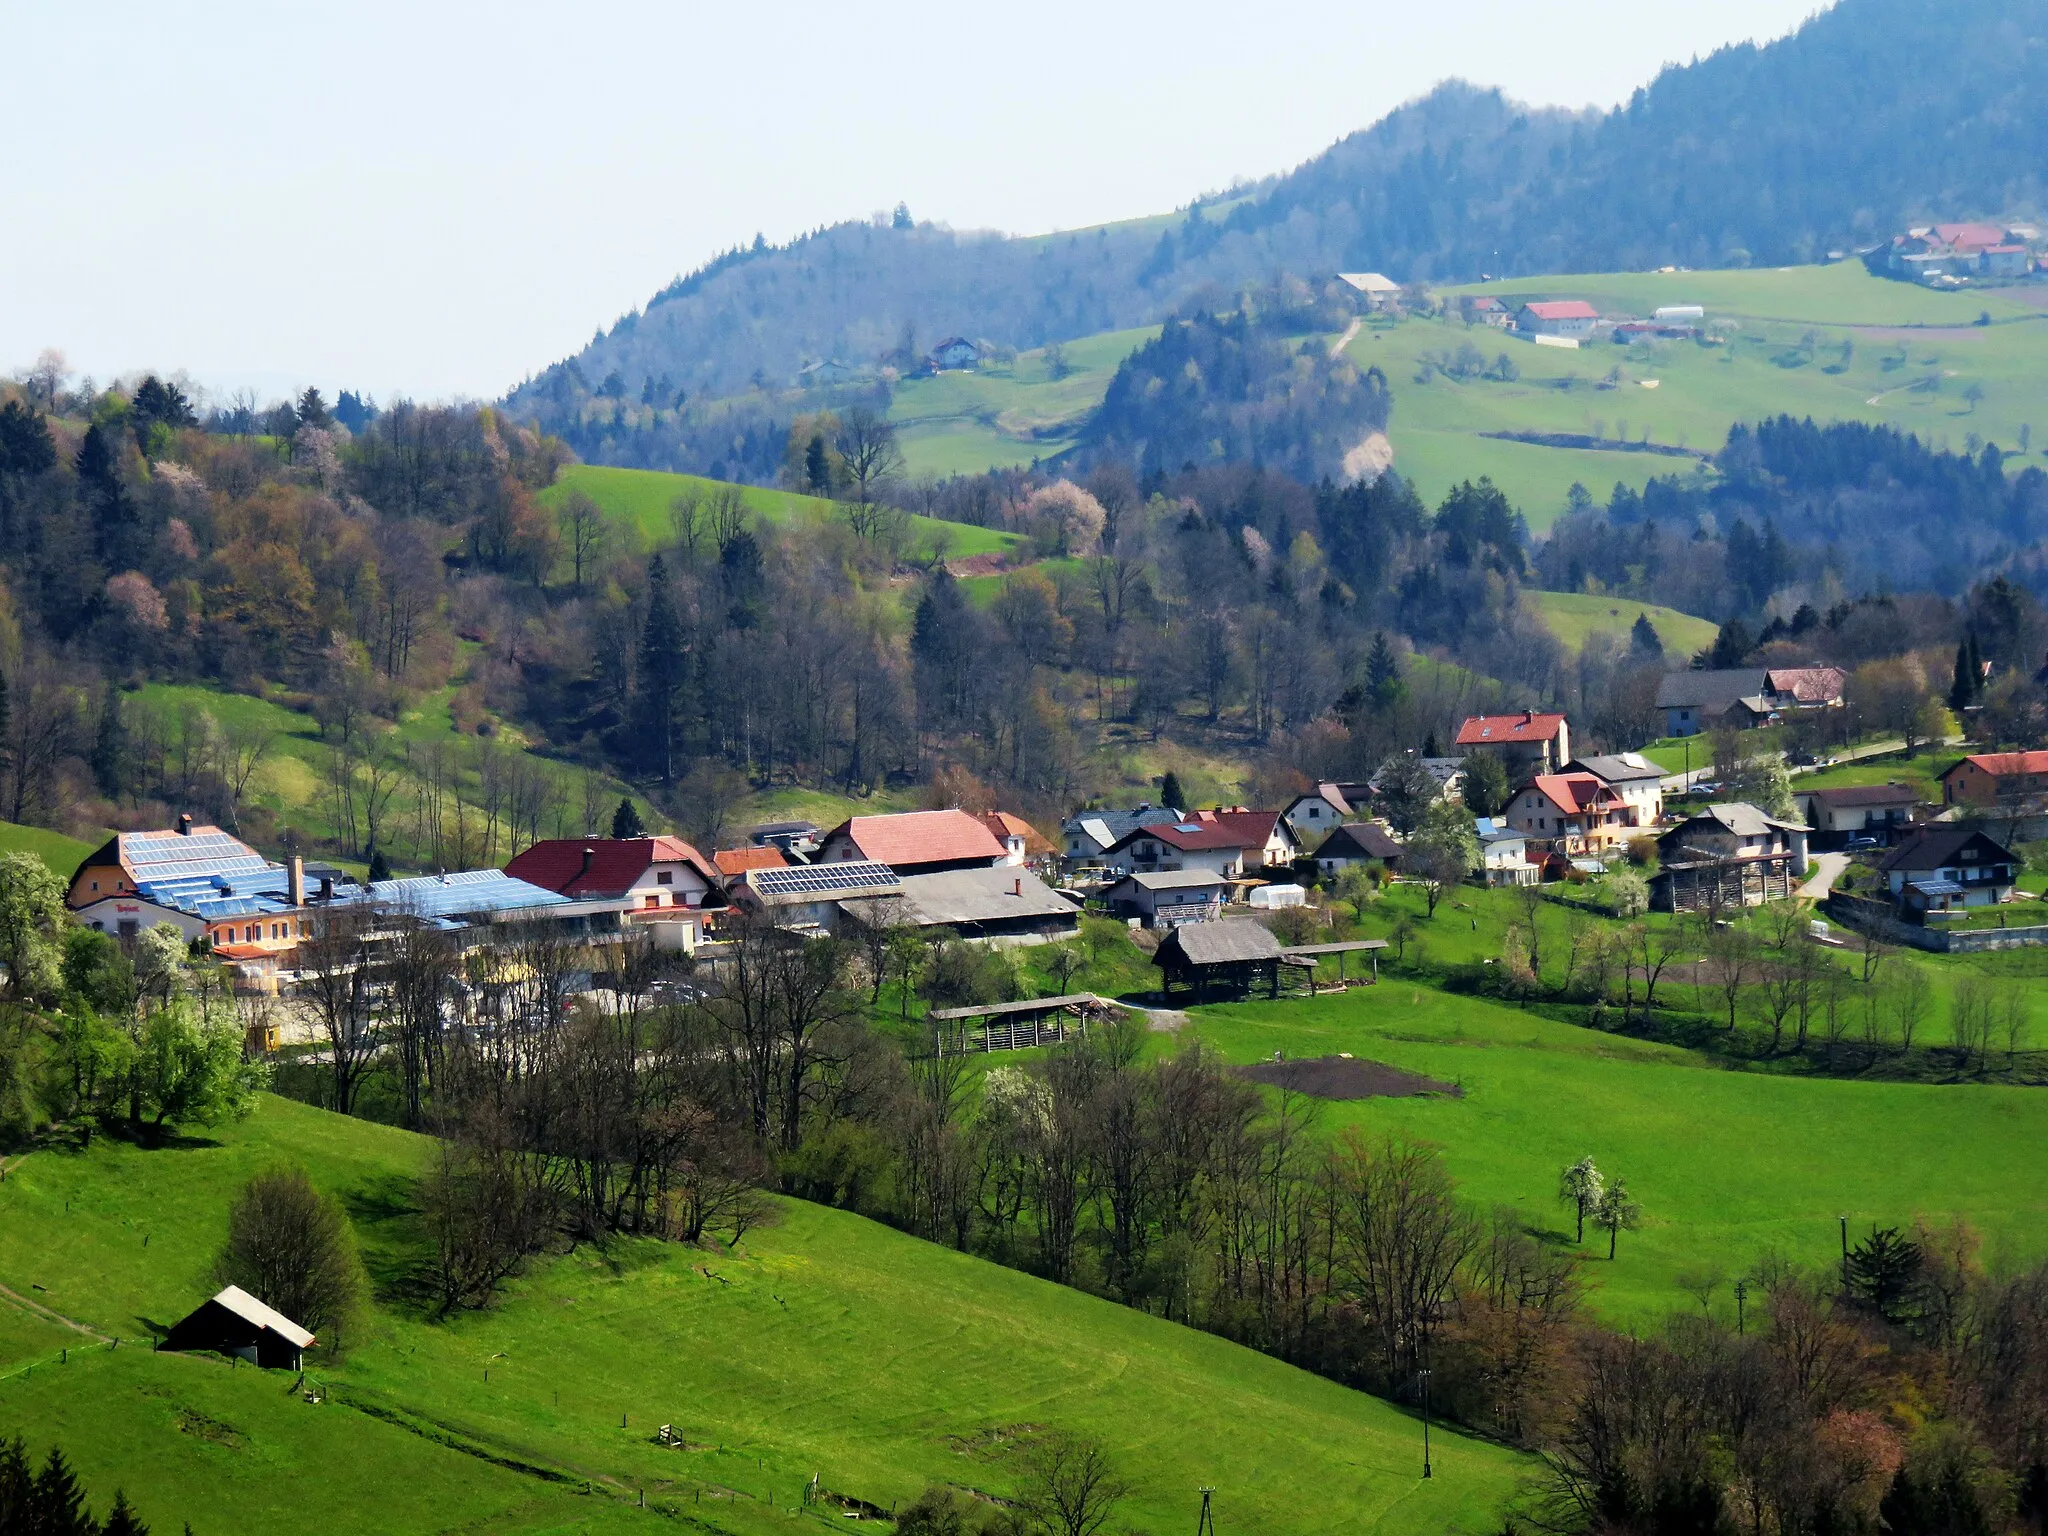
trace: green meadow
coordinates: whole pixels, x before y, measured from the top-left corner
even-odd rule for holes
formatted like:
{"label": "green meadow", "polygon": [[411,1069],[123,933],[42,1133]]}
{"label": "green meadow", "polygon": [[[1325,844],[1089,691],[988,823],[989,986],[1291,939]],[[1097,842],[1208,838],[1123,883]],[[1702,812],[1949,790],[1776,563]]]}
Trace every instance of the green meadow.
{"label": "green meadow", "polygon": [[1713,643],[1719,630],[1714,623],[1665,606],[1602,596],[1525,590],[1520,597],[1568,650],[1579,651],[1596,635],[1609,637],[1625,648],[1629,643],[1637,616],[1648,616],[1674,665]]}
{"label": "green meadow", "polygon": [[52,870],[68,878],[96,845],[43,828],[0,821],[0,853],[25,852],[35,854]]}
{"label": "green meadow", "polygon": [[[787,1525],[805,1482],[889,1508],[939,1481],[1001,1497],[1014,1488],[1013,1437],[1047,1426],[1100,1436],[1137,1489],[1118,1517],[1143,1530],[1192,1521],[1198,1486],[1215,1486],[1220,1515],[1245,1531],[1491,1532],[1525,1462],[1501,1448],[1439,1431],[1434,1479],[1420,1480],[1420,1425],[1401,1411],[1238,1346],[819,1207],[779,1201],[780,1224],[751,1232],[734,1252],[625,1241],[544,1261],[492,1311],[433,1323],[404,1303],[403,1277],[419,1251],[407,1202],[427,1144],[416,1136],[265,1097],[250,1120],[153,1152],[101,1139],[86,1153],[33,1152],[0,1182],[0,1284],[124,1343],[117,1349],[0,1311],[0,1433],[61,1439],[95,1492],[121,1485],[157,1528],[259,1533],[300,1531],[311,1508],[342,1529],[663,1530],[679,1519],[716,1531]],[[351,1207],[381,1302],[342,1362],[309,1366],[318,1406],[293,1393],[293,1378],[199,1357],[154,1356],[137,1343],[202,1299],[231,1194],[256,1169],[295,1161]],[[655,1443],[662,1423],[681,1431],[688,1450]]]}

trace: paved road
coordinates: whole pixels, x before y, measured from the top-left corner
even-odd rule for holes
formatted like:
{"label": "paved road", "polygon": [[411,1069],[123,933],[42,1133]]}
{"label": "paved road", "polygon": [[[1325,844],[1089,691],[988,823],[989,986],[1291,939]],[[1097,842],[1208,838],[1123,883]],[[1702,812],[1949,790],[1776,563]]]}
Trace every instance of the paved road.
{"label": "paved road", "polygon": [[1815,872],[1798,890],[1799,897],[1820,901],[1828,896],[1834,883],[1850,863],[1850,855],[1842,852],[1825,852],[1814,855]]}

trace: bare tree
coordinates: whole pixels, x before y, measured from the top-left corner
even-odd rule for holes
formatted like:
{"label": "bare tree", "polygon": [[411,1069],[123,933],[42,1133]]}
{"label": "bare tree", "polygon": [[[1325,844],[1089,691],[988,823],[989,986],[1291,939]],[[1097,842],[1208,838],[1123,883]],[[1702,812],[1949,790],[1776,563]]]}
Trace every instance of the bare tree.
{"label": "bare tree", "polygon": [[850,495],[845,507],[849,525],[862,542],[873,542],[886,528],[889,520],[879,498],[884,489],[900,475],[904,462],[893,425],[868,406],[855,406],[843,414],[833,443],[843,462]]}
{"label": "bare tree", "polygon": [[239,815],[251,779],[276,743],[278,733],[261,719],[234,719],[222,730],[220,740],[220,765],[227,789],[234,829],[240,831]]}
{"label": "bare tree", "polygon": [[1053,1430],[1035,1439],[1025,1453],[1025,1482],[1019,1491],[1018,1506],[1033,1531],[1043,1536],[1094,1536],[1108,1523],[1117,1504],[1132,1491],[1129,1483],[1119,1476],[1101,1444],[1091,1438]]}
{"label": "bare tree", "polygon": [[331,1107],[344,1114],[350,1114],[377,1045],[371,1023],[371,940],[376,916],[363,906],[329,907],[316,917],[314,935],[302,941],[299,951],[300,992],[311,1008],[327,1042],[331,1074]]}
{"label": "bare tree", "polygon": [[571,555],[574,586],[579,593],[583,589],[586,570],[594,566],[602,550],[608,529],[603,511],[591,497],[579,489],[571,489],[562,498],[557,508],[557,518]]}

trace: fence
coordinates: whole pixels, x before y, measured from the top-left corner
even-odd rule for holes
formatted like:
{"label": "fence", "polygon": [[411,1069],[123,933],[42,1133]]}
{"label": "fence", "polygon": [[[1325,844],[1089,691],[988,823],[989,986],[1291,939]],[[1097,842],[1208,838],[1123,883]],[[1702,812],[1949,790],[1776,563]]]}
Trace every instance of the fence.
{"label": "fence", "polygon": [[2048,926],[2038,925],[1992,929],[1953,930],[1915,925],[1901,919],[1890,904],[1835,891],[1824,905],[1830,916],[1852,928],[1889,942],[1933,953],[1966,954],[2048,945]]}

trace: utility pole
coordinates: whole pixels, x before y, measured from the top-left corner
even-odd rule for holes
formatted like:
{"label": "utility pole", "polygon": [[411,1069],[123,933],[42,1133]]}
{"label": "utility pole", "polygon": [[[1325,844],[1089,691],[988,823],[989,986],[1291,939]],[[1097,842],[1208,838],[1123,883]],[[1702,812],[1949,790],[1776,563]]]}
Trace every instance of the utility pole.
{"label": "utility pole", "polygon": [[1421,1388],[1424,1460],[1422,1475],[1425,1480],[1432,1478],[1432,1469],[1430,1447],[1429,1386],[1430,1369],[1424,1368],[1418,1371]]}
{"label": "utility pole", "polygon": [[1211,1497],[1214,1491],[1213,1487],[1205,1486],[1199,1489],[1201,1496],[1201,1504],[1196,1536],[1215,1536],[1216,1530],[1211,1505]]}
{"label": "utility pole", "polygon": [[1738,1307],[1738,1337],[1745,1335],[1745,1319],[1744,1306],[1748,1292],[1748,1278],[1737,1279],[1734,1289]]}
{"label": "utility pole", "polygon": [[1847,1239],[1847,1214],[1841,1214],[1838,1218],[1840,1224],[1841,1244],[1841,1281],[1843,1289],[1847,1291],[1849,1283],[1849,1247]]}

